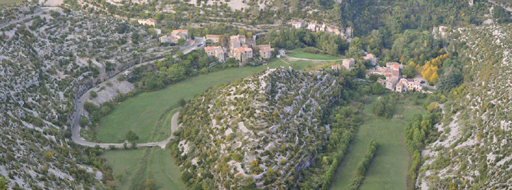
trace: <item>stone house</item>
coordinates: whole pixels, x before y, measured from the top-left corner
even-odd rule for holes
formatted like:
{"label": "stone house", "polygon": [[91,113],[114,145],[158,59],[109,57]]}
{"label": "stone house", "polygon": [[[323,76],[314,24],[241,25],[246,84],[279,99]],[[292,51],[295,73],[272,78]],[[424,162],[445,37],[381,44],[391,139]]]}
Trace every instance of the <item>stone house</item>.
{"label": "stone house", "polygon": [[159,41],[162,43],[169,42],[170,43],[171,42],[171,38],[170,38],[166,35],[159,37]]}
{"label": "stone house", "polygon": [[344,67],[349,70],[351,70],[354,66],[355,62],[356,61],[352,58],[348,59],[344,59],[342,63],[343,67]]}
{"label": "stone house", "polygon": [[189,37],[188,30],[175,30],[171,32],[171,37],[179,39],[188,39]]}
{"label": "stone house", "polygon": [[295,28],[300,28],[304,26],[305,25],[304,22],[292,22],[292,26]]}
{"label": "stone house", "polygon": [[236,39],[237,41],[238,39],[241,44],[246,44],[246,37],[243,35],[233,35],[235,36],[230,36],[230,39],[231,41]]}
{"label": "stone house", "polygon": [[213,56],[217,57],[220,62],[224,62],[225,60],[225,54],[223,48],[219,46],[214,46],[216,47],[205,47],[205,52],[206,52],[208,56]]}
{"label": "stone house", "polygon": [[230,45],[229,43],[230,47],[230,51],[234,53],[235,50],[239,47],[241,47],[241,44],[239,40],[237,39],[232,39],[234,40],[230,40]]}
{"label": "stone house", "polygon": [[235,58],[236,59],[243,62],[244,61],[246,61],[252,58],[253,57],[253,53],[252,48],[250,48],[238,47],[237,49],[236,47],[234,54],[233,54]]}
{"label": "stone house", "polygon": [[259,53],[261,57],[266,59],[270,59],[272,55],[272,50],[274,49],[265,49],[261,50],[260,48]]}
{"label": "stone house", "polygon": [[396,86],[396,90],[394,91],[401,92],[410,91],[414,90],[418,91],[422,91],[422,87],[420,82],[415,80],[408,80],[402,77]]}
{"label": "stone house", "polygon": [[369,60],[372,65],[376,65],[377,63],[377,57],[373,54],[369,54],[364,57],[362,58],[365,60]]}

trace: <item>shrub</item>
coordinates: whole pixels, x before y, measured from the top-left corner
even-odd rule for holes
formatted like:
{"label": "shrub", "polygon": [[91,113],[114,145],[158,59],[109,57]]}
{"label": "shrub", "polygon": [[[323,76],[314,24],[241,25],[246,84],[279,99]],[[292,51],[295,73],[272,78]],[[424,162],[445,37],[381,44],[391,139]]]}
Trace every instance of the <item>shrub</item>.
{"label": "shrub", "polygon": [[97,96],[97,92],[95,91],[90,91],[90,97],[92,98],[96,98]]}
{"label": "shrub", "polygon": [[80,126],[84,127],[88,125],[90,121],[89,120],[87,117],[83,116],[82,115],[79,121]]}

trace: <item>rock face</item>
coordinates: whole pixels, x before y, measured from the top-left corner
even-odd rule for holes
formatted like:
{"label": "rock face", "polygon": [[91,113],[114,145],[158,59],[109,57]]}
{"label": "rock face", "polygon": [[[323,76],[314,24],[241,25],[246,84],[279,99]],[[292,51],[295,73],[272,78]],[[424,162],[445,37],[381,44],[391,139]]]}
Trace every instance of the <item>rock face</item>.
{"label": "rock face", "polygon": [[459,56],[467,57],[465,61],[464,72],[471,82],[456,88],[449,94],[457,100],[445,103],[444,107],[445,119],[444,123],[436,126],[442,134],[436,142],[430,144],[421,155],[426,159],[418,175],[417,186],[422,189],[445,189],[449,188],[462,189],[505,189],[510,186],[512,175],[510,171],[512,156],[509,143],[512,139],[510,128],[512,95],[511,80],[512,72],[511,65],[512,61],[511,48],[512,42],[510,38],[512,31],[510,26],[484,25],[475,28],[459,29],[454,32],[454,39],[448,49],[458,49]]}
{"label": "rock face", "polygon": [[175,140],[171,142],[173,153],[179,157],[178,164],[183,170],[184,176],[197,176],[190,179],[192,185],[196,181],[200,181],[218,189],[234,189],[247,186],[255,185],[259,188],[289,188],[284,183],[293,184],[298,170],[308,167],[311,159],[315,158],[315,151],[325,143],[327,139],[326,127],[321,124],[321,117],[324,111],[334,102],[339,100],[341,86],[337,76],[325,71],[302,72],[288,68],[280,68],[268,70],[245,79],[237,81],[232,84],[214,88],[189,102],[180,114],[181,127]]}

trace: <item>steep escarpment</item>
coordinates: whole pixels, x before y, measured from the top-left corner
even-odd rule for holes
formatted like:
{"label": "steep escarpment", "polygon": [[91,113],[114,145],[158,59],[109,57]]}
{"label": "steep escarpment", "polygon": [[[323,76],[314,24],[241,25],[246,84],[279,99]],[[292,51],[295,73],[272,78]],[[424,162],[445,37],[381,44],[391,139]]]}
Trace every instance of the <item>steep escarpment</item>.
{"label": "steep escarpment", "polygon": [[454,30],[452,45],[448,48],[461,56],[465,57],[464,76],[466,83],[451,90],[449,95],[453,100],[443,104],[445,116],[443,123],[435,126],[442,134],[436,142],[430,144],[422,154],[425,162],[421,168],[416,185],[422,189],[446,189],[450,188],[461,189],[504,189],[510,186],[512,175],[509,171],[512,164],[512,153],[510,149],[512,122],[511,114],[512,92],[511,73],[512,55],[510,54],[512,41],[510,37],[512,34],[511,25],[485,25],[477,27]]}
{"label": "steep escarpment", "polygon": [[316,158],[316,151],[327,142],[327,136],[330,130],[329,126],[321,124],[322,115],[343,96],[343,80],[338,73],[331,71],[320,71],[302,72],[288,68],[280,68],[269,70],[230,84],[213,88],[189,102],[180,113],[180,130],[174,134],[178,137],[169,144],[174,155],[178,157],[178,164],[181,168],[183,175],[182,180],[191,185],[201,184],[216,189],[236,189],[240,187],[255,186],[259,188],[292,188],[296,183],[298,171],[309,166],[312,159]]}

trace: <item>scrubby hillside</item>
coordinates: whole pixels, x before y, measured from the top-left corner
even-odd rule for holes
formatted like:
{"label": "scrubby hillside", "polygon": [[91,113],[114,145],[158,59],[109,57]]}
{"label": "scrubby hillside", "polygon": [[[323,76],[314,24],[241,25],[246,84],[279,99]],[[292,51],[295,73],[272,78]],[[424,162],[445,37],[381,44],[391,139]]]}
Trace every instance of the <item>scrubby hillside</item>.
{"label": "scrubby hillside", "polygon": [[444,122],[436,126],[441,133],[440,139],[430,145],[422,152],[425,162],[421,168],[417,182],[417,186],[422,189],[504,189],[510,186],[512,175],[509,171],[512,163],[512,152],[509,147],[512,139],[511,130],[511,113],[510,109],[512,101],[511,72],[512,55],[510,55],[512,30],[510,25],[484,25],[484,26],[456,30],[453,35],[454,39],[448,49],[466,58],[463,62],[465,64],[463,72],[467,83],[453,89],[449,96],[455,100],[443,104],[445,116]]}
{"label": "scrubby hillside", "polygon": [[[95,82],[103,80],[129,66],[134,57],[138,58],[135,53],[136,49],[146,44],[142,42],[137,45],[127,42],[129,33],[145,32],[144,30],[116,19],[95,16],[59,8],[40,7],[32,3],[18,7],[1,7],[0,11],[7,15],[17,9],[26,11],[15,17],[25,19],[10,23],[0,24],[0,169],[0,177],[5,177],[8,181],[7,186],[14,189],[22,188],[27,189],[106,189],[108,181],[113,181],[109,166],[99,156],[104,150],[79,147],[71,141],[70,121],[75,107],[75,97],[81,94]],[[141,34],[140,39],[144,39]]]}
{"label": "scrubby hillside", "polygon": [[329,110],[329,106],[339,100],[342,96],[342,87],[343,79],[330,72],[324,71],[301,72],[290,68],[280,68],[269,70],[245,79],[237,81],[232,84],[214,88],[197,97],[189,102],[180,113],[180,122],[183,127],[176,133],[177,138],[169,144],[175,156],[178,156],[178,164],[183,171],[183,180],[190,185],[197,183],[218,189],[236,189],[240,187],[252,186],[283,189],[294,188],[293,184],[297,184],[298,170],[308,167],[317,154],[316,150],[326,143],[329,126],[321,125],[322,114]]}

